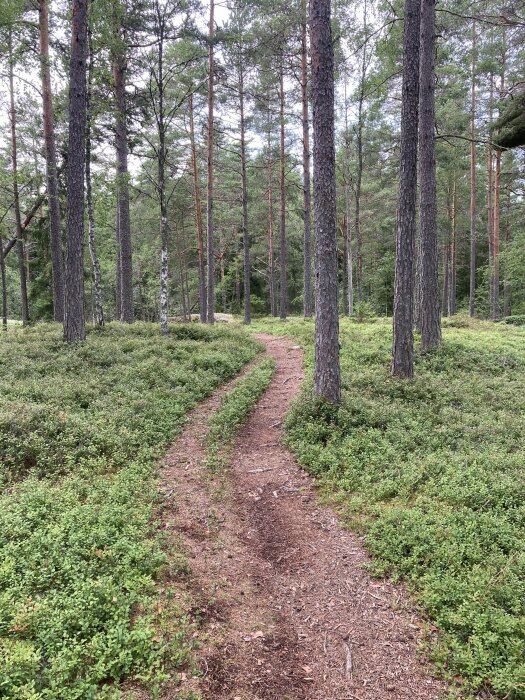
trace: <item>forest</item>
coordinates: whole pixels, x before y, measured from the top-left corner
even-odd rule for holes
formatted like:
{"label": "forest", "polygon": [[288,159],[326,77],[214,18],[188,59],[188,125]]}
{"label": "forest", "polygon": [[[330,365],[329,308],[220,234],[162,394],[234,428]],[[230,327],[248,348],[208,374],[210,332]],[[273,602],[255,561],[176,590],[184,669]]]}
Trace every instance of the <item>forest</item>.
{"label": "forest", "polygon": [[359,700],[525,699],[525,281],[525,73],[525,6],[521,0],[291,0],[5,0],[0,0],[0,270],[2,297],[0,357],[0,697],[9,700]]}

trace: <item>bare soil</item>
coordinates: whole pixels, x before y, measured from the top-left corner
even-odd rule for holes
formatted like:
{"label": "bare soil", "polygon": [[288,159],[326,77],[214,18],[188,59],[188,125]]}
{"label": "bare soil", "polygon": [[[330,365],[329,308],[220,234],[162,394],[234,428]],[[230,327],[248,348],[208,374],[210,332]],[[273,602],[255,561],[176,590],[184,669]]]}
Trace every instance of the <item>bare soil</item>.
{"label": "bare soil", "polygon": [[[161,517],[169,540],[186,551],[192,572],[187,581],[196,604],[191,613],[198,622],[198,661],[202,674],[183,678],[182,689],[200,691],[206,700],[436,700],[445,696],[447,688],[430,674],[432,669],[419,658],[417,647],[423,636],[423,625],[403,588],[384,580],[371,579],[364,568],[369,560],[361,538],[343,527],[332,508],[321,506],[312,483],[282,443],[282,423],[291,402],[298,393],[303,377],[303,352],[286,338],[258,335],[277,364],[276,375],[235,442],[227,470],[212,476],[204,463],[203,441],[208,420],[232,382],[194,410],[184,431],[167,455],[162,472],[161,492],[166,495]],[[163,698],[175,698],[177,690],[167,687]]]}

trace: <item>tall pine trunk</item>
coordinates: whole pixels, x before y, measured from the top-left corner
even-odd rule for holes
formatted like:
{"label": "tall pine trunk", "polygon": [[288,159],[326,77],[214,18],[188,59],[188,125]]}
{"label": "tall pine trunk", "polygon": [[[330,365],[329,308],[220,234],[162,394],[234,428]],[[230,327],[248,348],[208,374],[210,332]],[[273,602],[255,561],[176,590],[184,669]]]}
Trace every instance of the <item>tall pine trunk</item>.
{"label": "tall pine trunk", "polygon": [[306,2],[303,0],[303,15],[301,25],[301,86],[302,108],[303,166],[303,204],[304,226],[304,273],[303,296],[303,309],[305,318],[311,317],[313,312],[312,283],[311,238],[311,204],[309,127],[308,62],[307,31],[307,11]]}
{"label": "tall pine trunk", "polygon": [[456,297],[457,275],[457,230],[456,207],[456,180],[454,175],[451,192],[450,209],[451,235],[450,246],[450,271],[449,294],[449,316],[455,315],[456,311]]}
{"label": "tall pine trunk", "polygon": [[277,301],[276,296],[275,273],[274,238],[274,219],[273,196],[273,159],[270,151],[271,145],[269,142],[268,171],[268,226],[267,230],[268,250],[268,272],[271,316],[277,316]]}
{"label": "tall pine trunk", "polygon": [[88,0],[73,0],[71,49],[69,79],[69,119],[67,200],[68,208],[66,232],[65,291],[64,339],[69,342],[81,341],[85,339],[84,282],[84,185],[85,163],[86,111],[86,68],[87,46],[87,8]]}
{"label": "tall pine trunk", "polygon": [[419,327],[421,334],[421,349],[425,351],[441,344],[441,334],[439,292],[436,165],[435,150],[435,60],[436,40],[435,17],[435,0],[421,0],[421,36],[419,115],[420,199],[419,276]]}
{"label": "tall pine trunk", "polygon": [[[510,241],[510,216],[511,194],[510,189],[507,190],[505,223],[505,249],[507,252]],[[511,315],[511,291],[510,284],[507,278],[507,270],[505,270],[504,289],[504,317]]]}
{"label": "tall pine trunk", "polygon": [[250,253],[250,241],[248,227],[248,196],[246,162],[245,114],[244,73],[243,68],[241,64],[239,71],[239,97],[240,119],[240,147],[241,169],[242,199],[242,221],[243,255],[244,293],[244,323],[248,325],[251,323],[251,293],[250,286],[251,276]]}
{"label": "tall pine trunk", "polygon": [[88,245],[92,265],[94,286],[94,296],[95,300],[94,309],[94,323],[100,327],[104,326],[104,317],[102,301],[102,290],[100,264],[97,253],[95,234],[95,220],[92,191],[91,170],[91,96],[92,84],[93,52],[91,32],[92,31],[88,30],[88,37],[89,59],[87,73],[88,78],[87,83],[87,99],[86,110],[87,114],[86,143],[86,163],[85,167],[86,189],[86,198],[88,218]]}
{"label": "tall pine trunk", "polygon": [[0,280],[2,287],[2,325],[4,330],[7,330],[7,286],[6,277],[5,260],[3,254],[3,239],[0,233]]}
{"label": "tall pine trunk", "polygon": [[[501,174],[502,152],[500,149],[496,149],[495,158],[494,187],[493,240],[493,319],[497,321],[500,317],[500,230],[501,184]],[[502,54],[499,93],[500,100],[503,99],[505,92],[505,76],[506,50],[504,49]]]}
{"label": "tall pine trunk", "polygon": [[285,146],[285,126],[284,107],[285,103],[284,82],[284,71],[281,58],[281,64],[279,77],[280,83],[279,95],[280,109],[280,168],[279,189],[280,193],[279,218],[279,238],[280,286],[280,317],[283,321],[287,318],[288,310],[287,260],[286,231],[286,193],[285,170],[286,159]]}
{"label": "tall pine trunk", "polygon": [[443,316],[448,317],[449,315],[449,303],[450,299],[449,292],[450,268],[449,256],[450,252],[450,243],[448,238],[443,247],[443,279],[442,302],[442,310]]}
{"label": "tall pine trunk", "polygon": [[117,27],[119,45],[112,58],[113,86],[114,90],[116,111],[115,120],[115,142],[117,165],[117,200],[119,232],[120,301],[121,305],[119,317],[124,323],[133,323],[134,319],[132,246],[131,238],[129,198],[127,107],[125,77],[127,65],[125,41],[122,27]]}
{"label": "tall pine trunk", "polygon": [[475,136],[476,100],[476,81],[475,83],[477,52],[476,54],[477,44],[476,23],[473,19],[472,31],[471,85],[470,124],[470,269],[469,292],[469,316],[475,317],[476,266],[477,260],[477,241],[476,218],[476,159]]}
{"label": "tall pine trunk", "polygon": [[24,256],[24,243],[22,237],[22,225],[20,208],[18,178],[18,157],[16,123],[16,114],[14,80],[12,40],[11,29],[8,36],[8,65],[10,109],[9,116],[10,120],[11,144],[12,181],[13,191],[13,206],[15,218],[15,234],[20,284],[22,321],[25,327],[29,322],[29,309],[27,289],[27,277]]}
{"label": "tall pine trunk", "polygon": [[341,397],[341,385],[339,351],[338,288],[335,156],[334,131],[334,101],[333,50],[330,14],[330,0],[310,0],[310,14],[312,67],[312,92],[314,147],[314,200],[316,300],[315,335],[315,368],[314,381],[316,394],[326,400],[338,405]]}
{"label": "tall pine trunk", "polygon": [[55,321],[62,323],[64,318],[64,276],[61,237],[60,209],[56,157],[56,152],[50,71],[49,46],[49,29],[47,0],[38,0],[39,14],[39,31],[43,116],[43,126],[46,166],[50,239],[53,291],[53,316]]}
{"label": "tall pine trunk", "polygon": [[208,37],[209,46],[208,67],[208,123],[207,146],[207,323],[214,324],[215,294],[214,245],[213,210],[214,150],[214,0],[210,0],[209,28]]}
{"label": "tall pine trunk", "polygon": [[197,154],[195,140],[193,94],[190,94],[188,103],[189,111],[190,142],[191,150],[193,182],[193,187],[194,205],[197,236],[198,270],[199,298],[199,307],[200,319],[202,323],[206,323],[206,307],[207,303],[206,292],[206,267],[204,253],[204,241],[202,215],[200,189],[198,173]]}
{"label": "tall pine trunk", "polygon": [[392,376],[407,378],[413,377],[414,363],[413,317],[414,313],[414,261],[416,216],[417,170],[418,110],[419,90],[420,19],[421,15],[420,0],[405,0],[403,54],[403,73],[399,194],[397,221],[395,279],[393,329]]}
{"label": "tall pine trunk", "polygon": [[[494,167],[492,142],[489,140],[487,151],[487,228],[489,252],[489,268],[490,272],[489,293],[489,302],[490,316],[493,317],[495,312],[494,301],[494,208],[493,203],[494,181],[493,171]],[[489,120],[488,127],[490,132],[492,126],[493,114],[494,82],[494,77],[491,72],[490,79],[489,110]]]}

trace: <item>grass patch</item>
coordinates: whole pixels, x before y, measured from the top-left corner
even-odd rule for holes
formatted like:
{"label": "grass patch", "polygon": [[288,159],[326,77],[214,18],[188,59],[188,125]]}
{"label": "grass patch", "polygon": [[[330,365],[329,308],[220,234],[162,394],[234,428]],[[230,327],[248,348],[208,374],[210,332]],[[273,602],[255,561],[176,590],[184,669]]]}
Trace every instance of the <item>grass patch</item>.
{"label": "grass patch", "polygon": [[168,338],[161,338],[155,325],[137,323],[132,326],[110,325],[103,332],[91,329],[86,343],[69,347],[62,342],[60,326],[48,324],[0,335],[0,479],[3,489],[0,498],[0,697],[15,700],[79,700],[120,698],[119,683],[124,678],[134,678],[149,686],[155,698],[155,687],[168,671],[186,662],[189,649],[183,614],[174,609],[176,633],[167,642],[155,629],[156,578],[165,560],[151,517],[156,497],[156,460],[181,428],[188,411],[257,354],[260,346],[243,332],[234,328],[172,327]]}
{"label": "grass patch", "polygon": [[[374,557],[374,572],[405,579],[419,602],[440,631],[439,641],[430,652],[447,674],[463,677],[467,694],[484,688],[505,699],[525,699],[525,391],[525,328],[478,322],[462,323],[451,321],[444,330],[444,348],[417,358],[415,380],[407,382],[390,378],[391,321],[356,324],[345,320],[341,323],[343,402],[338,411],[312,398],[309,391],[296,403],[286,422],[287,441],[303,466],[318,478],[324,490],[337,500],[350,525],[366,532],[367,544]],[[272,321],[257,322],[258,329],[291,336],[305,346],[310,379],[313,361],[313,323],[290,319],[285,325]]]}
{"label": "grass patch", "polygon": [[272,380],[275,370],[275,362],[273,358],[265,357],[249,372],[236,383],[232,390],[225,395],[218,410],[212,417],[209,424],[209,431],[206,438],[206,447],[208,455],[207,462],[210,469],[217,470],[225,463],[229,449],[235,436]]}

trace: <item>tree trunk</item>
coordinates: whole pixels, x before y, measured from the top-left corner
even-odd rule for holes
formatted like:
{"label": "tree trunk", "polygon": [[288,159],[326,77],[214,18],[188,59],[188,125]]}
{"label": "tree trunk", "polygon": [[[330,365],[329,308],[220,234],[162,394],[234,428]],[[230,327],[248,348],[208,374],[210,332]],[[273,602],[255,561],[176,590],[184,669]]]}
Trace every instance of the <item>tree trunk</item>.
{"label": "tree trunk", "polygon": [[24,244],[22,238],[22,226],[19,197],[18,176],[17,138],[16,129],[16,114],[14,84],[12,40],[12,34],[9,30],[8,39],[8,64],[10,108],[11,150],[13,195],[13,206],[15,218],[16,240],[16,246],[20,281],[22,322],[25,327],[29,322],[29,308],[27,290],[27,280],[24,256]]}
{"label": "tree trunk", "polygon": [[204,253],[202,213],[197,161],[197,155],[195,141],[194,121],[193,98],[193,94],[190,93],[189,100],[189,112],[190,142],[192,158],[193,186],[195,216],[197,233],[198,271],[199,293],[199,305],[200,319],[202,323],[206,323],[206,305],[207,301],[206,294],[206,269]]}
{"label": "tree trunk", "polygon": [[[502,153],[500,149],[496,149],[495,160],[494,189],[494,203],[493,244],[493,319],[497,321],[500,317],[500,262],[499,258],[500,250],[500,219],[501,187],[501,165]],[[499,99],[503,99],[505,92],[505,73],[506,53],[505,48],[502,55],[499,93]]]}
{"label": "tree trunk", "polygon": [[115,259],[116,263],[115,276],[115,319],[121,321],[122,317],[121,313],[122,309],[121,280],[121,258],[120,235],[119,219],[118,202],[115,211],[115,232],[116,254]]}
{"label": "tree trunk", "polygon": [[315,394],[337,405],[341,397],[341,383],[339,353],[338,280],[336,213],[336,184],[335,169],[333,48],[330,15],[330,0],[310,0],[310,14],[312,67],[312,91],[314,146],[314,199],[316,300],[315,335],[315,371],[314,376]]}
{"label": "tree trunk", "polygon": [[[510,215],[511,193],[509,188],[507,191],[505,224],[505,248],[507,252],[510,241]],[[506,270],[505,269],[504,292],[504,317],[511,315],[511,306],[510,283],[508,282]]]}
{"label": "tree trunk", "polygon": [[68,207],[66,235],[64,339],[69,342],[83,341],[85,337],[84,286],[84,199],[85,151],[86,121],[86,67],[87,45],[87,0],[73,0],[71,49],[69,79],[69,120],[67,201]]}
{"label": "tree trunk", "polygon": [[214,156],[214,0],[210,0],[209,29],[208,37],[209,47],[208,74],[208,113],[207,156],[207,265],[208,269],[207,290],[207,323],[214,324],[215,294],[214,259],[213,201]]}
{"label": "tree trunk", "polygon": [[248,325],[251,323],[251,293],[250,286],[251,276],[250,253],[250,242],[248,228],[248,193],[247,184],[246,161],[245,126],[244,99],[244,72],[241,64],[239,72],[240,82],[239,86],[240,128],[240,145],[241,167],[242,195],[242,221],[243,255],[244,293],[244,323]]}
{"label": "tree trunk", "polygon": [[112,58],[113,83],[116,108],[115,131],[115,141],[117,164],[117,204],[119,216],[120,268],[121,309],[120,318],[124,323],[133,323],[134,319],[132,247],[131,237],[129,203],[129,193],[127,112],[125,74],[127,67],[125,39],[122,35],[122,28],[118,26],[119,41],[120,45]]}
{"label": "tree trunk", "polygon": [[277,305],[275,283],[275,262],[273,236],[274,217],[273,204],[273,160],[270,152],[269,154],[268,167],[268,229],[267,233],[268,243],[268,274],[269,280],[270,302],[271,314],[273,317],[277,316]]}
{"label": "tree trunk", "polygon": [[[4,330],[7,330],[7,286],[5,264],[5,260],[3,254],[0,254],[0,280],[2,287],[2,325]],[[0,251],[3,251],[3,239],[0,233]]]}
{"label": "tree trunk", "polygon": [[435,0],[421,0],[421,38],[419,115],[420,199],[419,276],[419,327],[421,334],[421,346],[422,352],[441,344],[441,335],[439,292],[436,170],[435,147],[435,62],[436,40],[435,17]]}
{"label": "tree trunk", "polygon": [[43,110],[43,126],[46,166],[49,220],[53,289],[53,313],[55,321],[62,323],[64,319],[64,276],[61,237],[60,210],[56,159],[56,148],[54,126],[50,72],[49,49],[49,33],[47,0],[39,0],[38,4],[42,94]]}
{"label": "tree trunk", "polygon": [[469,298],[469,316],[475,317],[476,266],[477,252],[476,209],[476,159],[475,136],[476,98],[476,84],[475,80],[476,72],[476,61],[477,55],[476,50],[477,44],[476,23],[473,19],[472,30],[472,49],[471,72],[471,95],[470,118],[470,275]]}
{"label": "tree trunk", "polygon": [[95,299],[94,310],[94,323],[100,327],[104,326],[104,317],[102,301],[102,291],[100,265],[97,253],[95,235],[95,222],[93,202],[91,176],[91,99],[92,81],[93,53],[91,31],[88,29],[88,41],[89,55],[87,89],[86,111],[87,115],[86,122],[86,162],[85,167],[86,189],[86,196],[88,219],[88,245],[92,264],[94,283],[94,295]]}
{"label": "tree trunk", "polygon": [[280,212],[279,238],[280,246],[279,254],[280,264],[280,316],[281,320],[286,320],[288,312],[287,260],[286,235],[286,204],[285,171],[286,158],[285,149],[285,129],[284,106],[285,102],[284,85],[284,71],[281,59],[281,64],[279,77],[280,83],[279,97],[280,103]]}
{"label": "tree trunk", "polygon": [[[489,140],[487,154],[487,227],[489,251],[489,267],[490,271],[489,298],[490,317],[494,317],[494,217],[493,194],[493,149],[492,144]],[[491,131],[493,117],[494,77],[491,72],[490,79],[489,112],[489,117],[488,130]]]}
{"label": "tree trunk", "polygon": [[363,54],[363,64],[361,80],[361,84],[359,92],[357,129],[356,135],[357,165],[355,185],[355,230],[356,242],[357,264],[356,274],[357,290],[357,296],[360,303],[363,299],[363,253],[362,249],[361,206],[362,175],[363,171],[363,138],[362,136],[363,128],[364,76],[364,65],[365,57]]}
{"label": "tree trunk", "polygon": [[347,286],[347,299],[348,315],[352,316],[354,312],[353,266],[352,236],[351,223],[351,190],[350,157],[349,131],[348,118],[347,85],[345,76],[344,90],[345,110],[345,134],[344,157],[344,182],[345,204],[345,218],[346,226],[345,247]]}
{"label": "tree trunk", "polygon": [[[159,141],[158,156],[158,191],[160,214],[160,237],[161,245],[160,268],[160,329],[163,336],[168,336],[169,298],[169,256],[168,252],[169,238],[165,174],[166,164],[166,128],[164,110],[164,91],[165,87],[164,74],[164,25],[162,20],[159,16],[159,42],[157,76],[157,83],[159,87],[157,125]],[[157,5],[157,11],[160,15],[160,10]]]}
{"label": "tree trunk", "polygon": [[449,315],[449,283],[450,269],[449,260],[450,244],[448,240],[447,240],[443,247],[443,279],[442,302],[442,310],[443,316],[448,317]]}
{"label": "tree trunk", "polygon": [[392,376],[408,378],[413,376],[414,366],[413,327],[415,226],[416,220],[418,112],[419,83],[420,21],[420,0],[405,0],[404,23],[402,109],[401,120],[401,143],[398,210],[397,219],[395,281],[393,328]]}
{"label": "tree trunk", "polygon": [[457,272],[457,236],[456,213],[456,186],[455,173],[452,186],[451,199],[451,209],[450,213],[451,229],[450,254],[450,273],[449,296],[449,315],[451,316],[456,314],[456,294]]}
{"label": "tree trunk", "polygon": [[303,0],[303,15],[301,25],[301,69],[302,119],[303,151],[303,204],[304,222],[304,269],[303,302],[304,318],[311,317],[313,312],[312,295],[312,271],[311,248],[311,201],[309,123],[308,84],[308,58],[307,35],[307,11],[306,2]]}

